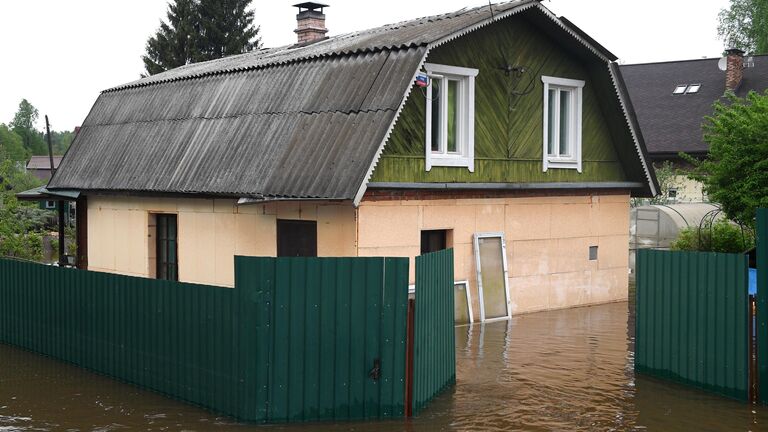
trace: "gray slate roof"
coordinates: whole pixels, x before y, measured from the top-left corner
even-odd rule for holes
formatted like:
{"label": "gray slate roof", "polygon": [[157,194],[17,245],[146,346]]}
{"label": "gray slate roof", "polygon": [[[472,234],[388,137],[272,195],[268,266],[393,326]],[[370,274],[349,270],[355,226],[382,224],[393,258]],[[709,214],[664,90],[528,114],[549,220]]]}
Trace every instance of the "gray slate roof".
{"label": "gray slate roof", "polygon": [[[640,64],[622,65],[620,69],[627,87],[650,157],[676,156],[679,152],[694,153],[705,153],[709,147],[703,139],[702,125],[705,117],[713,113],[712,104],[723,96],[725,89],[725,72],[718,68],[719,57],[695,60]],[[754,56],[754,67],[744,69],[744,78],[736,93],[743,97],[750,90],[764,92],[768,87],[768,56]],[[698,93],[692,94],[672,95],[675,86],[683,84],[703,84]]]}
{"label": "gray slate roof", "polygon": [[[353,199],[369,171],[427,51],[426,46],[491,18],[487,5],[482,7],[403,22],[334,37],[306,46],[289,46],[262,50],[178,68],[106,90],[99,97],[48,188],[54,189],[170,193],[188,193],[263,198],[298,198]],[[538,2],[523,0],[494,5],[495,14],[530,8]]]}
{"label": "gray slate roof", "polygon": [[[191,194],[264,199],[356,199],[371,171],[429,48],[487,24],[492,18],[487,5],[446,14],[412,20],[330,38],[310,45],[273,48],[185,66],[106,90],[98,98],[49,185],[48,189],[161,194]],[[556,20],[537,0],[519,0],[492,6],[495,20],[529,9]],[[588,38],[584,45],[606,63],[616,58]],[[575,26],[559,22],[564,34],[570,34],[575,39],[564,42],[573,45],[586,38]],[[654,175],[645,170],[652,191]],[[644,151],[639,141],[637,151]]]}

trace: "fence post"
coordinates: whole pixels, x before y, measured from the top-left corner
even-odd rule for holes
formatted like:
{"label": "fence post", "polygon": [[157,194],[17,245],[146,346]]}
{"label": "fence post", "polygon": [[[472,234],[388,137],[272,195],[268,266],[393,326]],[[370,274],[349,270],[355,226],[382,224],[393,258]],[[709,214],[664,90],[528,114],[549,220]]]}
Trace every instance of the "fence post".
{"label": "fence post", "polygon": [[768,209],[764,208],[760,208],[757,212],[757,292],[756,296],[757,304],[757,350],[758,372],[758,398],[764,404],[768,404]]}

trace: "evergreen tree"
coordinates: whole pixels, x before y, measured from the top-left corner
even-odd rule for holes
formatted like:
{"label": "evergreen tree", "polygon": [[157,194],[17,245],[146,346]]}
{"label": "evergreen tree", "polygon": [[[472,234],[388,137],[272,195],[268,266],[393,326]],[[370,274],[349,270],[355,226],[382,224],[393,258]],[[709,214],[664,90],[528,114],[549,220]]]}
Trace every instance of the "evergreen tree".
{"label": "evergreen tree", "polygon": [[199,60],[209,60],[247,52],[260,47],[260,39],[258,39],[259,27],[253,27],[254,11],[248,9],[251,0],[199,0],[201,32],[198,47],[200,55]]}
{"label": "evergreen tree", "polygon": [[147,41],[146,54],[142,57],[148,76],[190,63],[215,59],[230,55],[243,53],[260,47],[259,28],[254,26],[254,11],[248,9],[251,0],[176,0],[168,4],[168,23],[162,22],[156,34]]}
{"label": "evergreen tree", "polygon": [[748,53],[755,54],[768,54],[768,0],[730,0],[730,5],[728,9],[722,9],[719,15],[718,35],[725,43],[725,49],[738,48]]}
{"label": "evergreen tree", "polygon": [[199,57],[196,48],[199,35],[199,20],[198,5],[196,0],[175,0],[169,4],[167,13],[168,23],[162,22],[155,35],[149,38],[146,45],[146,54],[142,57],[148,76],[158,73],[196,61]]}

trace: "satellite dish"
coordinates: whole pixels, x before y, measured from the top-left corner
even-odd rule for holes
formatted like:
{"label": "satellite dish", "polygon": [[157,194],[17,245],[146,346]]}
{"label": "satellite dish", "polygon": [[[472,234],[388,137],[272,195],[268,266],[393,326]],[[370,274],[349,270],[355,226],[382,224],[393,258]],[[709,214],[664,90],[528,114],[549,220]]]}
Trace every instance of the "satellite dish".
{"label": "satellite dish", "polygon": [[718,68],[722,71],[726,71],[727,69],[727,57],[722,57],[718,62]]}

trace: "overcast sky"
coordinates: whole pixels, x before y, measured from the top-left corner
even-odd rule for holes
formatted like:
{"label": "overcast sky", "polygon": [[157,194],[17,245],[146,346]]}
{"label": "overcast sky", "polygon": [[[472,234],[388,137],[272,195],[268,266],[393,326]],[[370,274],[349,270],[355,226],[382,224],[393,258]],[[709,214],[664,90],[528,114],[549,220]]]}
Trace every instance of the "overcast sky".
{"label": "overcast sky", "polygon": [[[100,91],[110,87],[137,79],[144,69],[141,59],[147,38],[156,30],[167,9],[167,0],[0,0],[2,59],[0,63],[0,123],[10,122],[22,98],[26,98],[39,109],[42,129],[44,114],[49,115],[54,130],[69,130],[82,123]],[[625,62],[632,63],[719,56],[724,48],[716,36],[717,12],[728,5],[727,0],[546,0],[542,3],[558,16],[565,16]],[[463,7],[488,4],[480,0],[442,0],[438,1],[394,0],[370,2],[362,0],[324,0],[332,6],[325,10],[330,36],[413,18],[458,10]],[[255,0],[253,4],[265,47],[289,44],[295,41],[295,0]]]}

